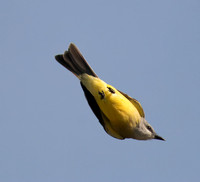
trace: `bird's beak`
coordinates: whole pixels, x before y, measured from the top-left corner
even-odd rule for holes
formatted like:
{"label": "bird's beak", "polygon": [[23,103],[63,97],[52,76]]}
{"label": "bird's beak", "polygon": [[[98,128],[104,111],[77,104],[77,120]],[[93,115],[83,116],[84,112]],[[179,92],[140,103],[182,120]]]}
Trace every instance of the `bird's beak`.
{"label": "bird's beak", "polygon": [[165,139],[160,136],[156,134],[154,138],[155,139],[161,140],[165,141]]}

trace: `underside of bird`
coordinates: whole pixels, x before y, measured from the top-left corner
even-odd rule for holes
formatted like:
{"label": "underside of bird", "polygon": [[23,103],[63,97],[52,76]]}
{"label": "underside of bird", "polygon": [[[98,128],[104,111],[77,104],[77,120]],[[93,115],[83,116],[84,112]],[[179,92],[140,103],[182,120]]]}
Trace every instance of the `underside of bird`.
{"label": "underside of bird", "polygon": [[81,86],[83,90],[89,105],[103,127],[106,132],[113,137],[119,139],[132,138],[140,140],[156,139],[165,140],[156,134],[154,130],[150,125],[145,119],[145,115],[142,107],[140,103],[135,99],[120,91],[116,89],[112,86],[106,83],[98,77],[89,65],[82,55],[78,49],[74,44],[70,44],[69,49],[63,54],[58,55],[55,57],[58,62],[74,74],[80,81]]}

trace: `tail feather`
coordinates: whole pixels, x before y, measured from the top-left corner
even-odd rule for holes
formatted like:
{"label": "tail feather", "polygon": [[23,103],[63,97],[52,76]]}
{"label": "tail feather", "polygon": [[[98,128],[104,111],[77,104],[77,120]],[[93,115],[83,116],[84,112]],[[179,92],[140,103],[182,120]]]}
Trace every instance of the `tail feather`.
{"label": "tail feather", "polygon": [[56,55],[55,58],[58,62],[74,74],[75,74],[78,78],[80,74],[86,73],[95,77],[98,77],[89,65],[82,55],[78,49],[75,45],[71,43],[67,51],[62,55]]}
{"label": "tail feather", "polygon": [[71,61],[67,62],[65,61],[63,57],[63,55],[59,54],[61,55],[56,55],[55,58],[58,62],[66,68],[77,76],[78,76],[77,74],[77,70],[76,72],[75,69],[71,63],[69,62]]}

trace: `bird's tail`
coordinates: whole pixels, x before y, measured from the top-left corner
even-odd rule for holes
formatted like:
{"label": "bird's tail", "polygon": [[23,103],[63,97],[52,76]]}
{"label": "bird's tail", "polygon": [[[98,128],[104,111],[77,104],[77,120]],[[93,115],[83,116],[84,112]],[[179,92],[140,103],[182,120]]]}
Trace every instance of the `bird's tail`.
{"label": "bird's tail", "polygon": [[92,76],[97,77],[97,75],[95,73],[84,58],[76,46],[72,43],[69,46],[68,50],[63,53],[65,54],[56,55],[55,58],[58,62],[70,71],[76,76],[79,78],[79,75],[86,73]]}

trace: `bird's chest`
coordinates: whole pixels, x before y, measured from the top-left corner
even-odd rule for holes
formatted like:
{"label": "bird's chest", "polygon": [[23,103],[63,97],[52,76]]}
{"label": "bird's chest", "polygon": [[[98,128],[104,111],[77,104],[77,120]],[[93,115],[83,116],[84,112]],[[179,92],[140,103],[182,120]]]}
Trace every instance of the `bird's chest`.
{"label": "bird's chest", "polygon": [[115,128],[122,128],[124,127],[131,128],[135,127],[140,118],[138,111],[131,102],[120,93],[120,92],[110,85],[109,85],[103,81],[98,78],[93,77],[86,75],[85,75],[82,80],[81,80],[86,87],[94,97],[98,105],[103,113],[104,113],[111,123],[110,124]]}
{"label": "bird's chest", "polygon": [[140,117],[138,111],[128,99],[127,99],[113,87],[107,84],[106,85],[100,86],[98,87],[96,92],[93,94],[95,94],[95,98],[97,102],[97,103],[104,114],[108,117],[110,121],[113,126],[115,125],[121,127],[125,126],[126,127],[128,126],[129,128],[135,126]]}

